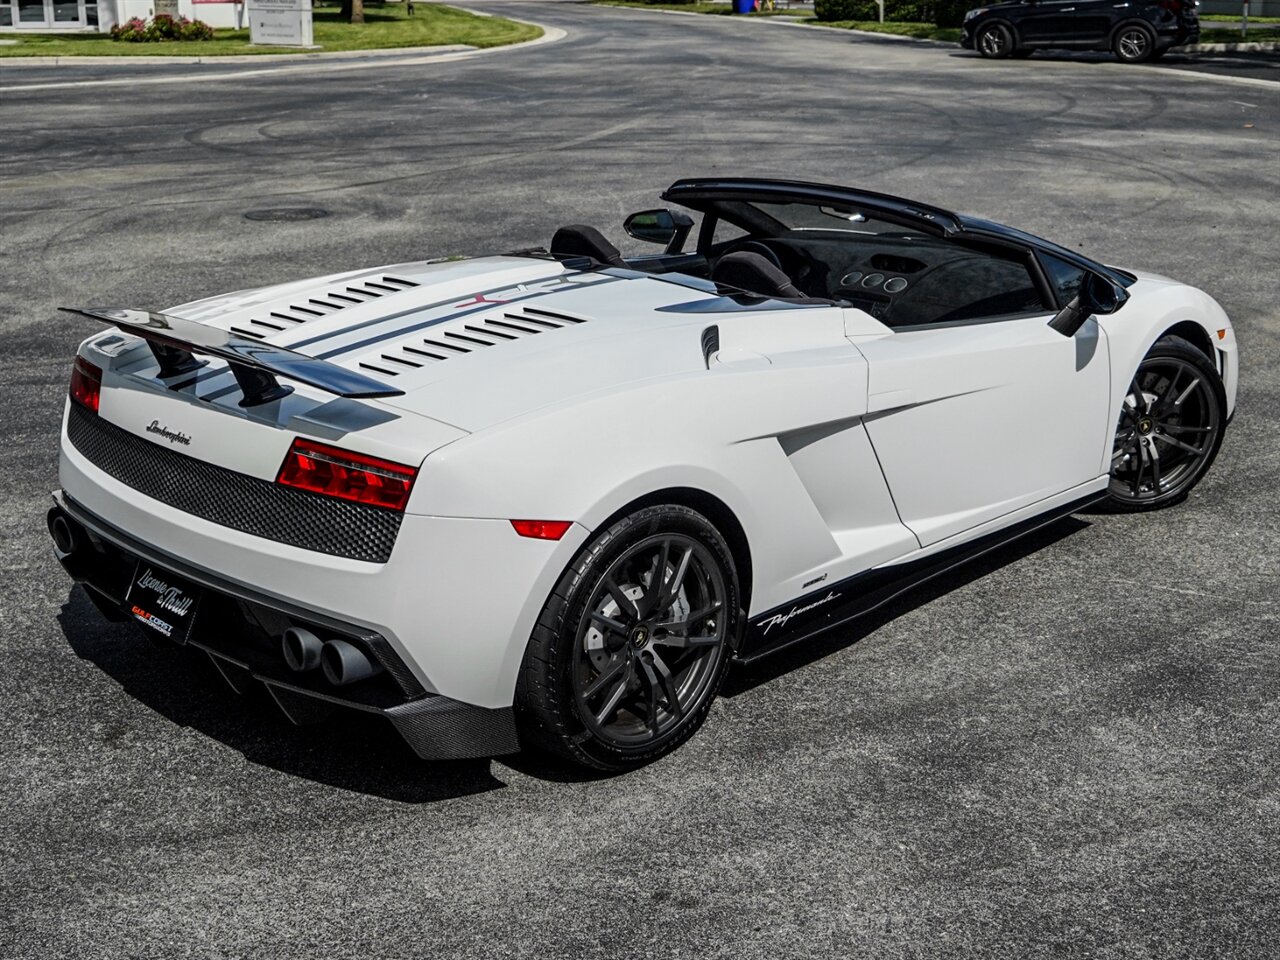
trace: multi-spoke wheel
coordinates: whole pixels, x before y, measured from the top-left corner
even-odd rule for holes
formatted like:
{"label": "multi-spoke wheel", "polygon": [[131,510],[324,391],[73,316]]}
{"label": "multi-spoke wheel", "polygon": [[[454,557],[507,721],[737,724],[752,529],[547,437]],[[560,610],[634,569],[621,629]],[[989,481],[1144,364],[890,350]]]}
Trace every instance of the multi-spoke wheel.
{"label": "multi-spoke wheel", "polygon": [[1154,55],[1156,38],[1151,28],[1141,24],[1130,24],[1120,29],[1114,37],[1112,48],[1117,60],[1128,63],[1140,63],[1148,60]]}
{"label": "multi-spoke wheel", "polygon": [[517,698],[526,739],[599,769],[622,769],[650,761],[676,747],[701,724],[720,684],[740,618],[738,584],[732,555],[723,538],[703,516],[683,506],[647,507],[621,520],[599,535],[570,567],[545,607],[526,654]]}
{"label": "multi-spoke wheel", "polygon": [[995,23],[983,27],[977,35],[975,44],[980,55],[986,58],[1004,58],[1010,56],[1014,49],[1014,38],[1010,29],[1003,24]]}
{"label": "multi-spoke wheel", "polygon": [[1222,440],[1226,405],[1222,381],[1212,362],[1189,342],[1171,335],[1157,342],[1139,366],[1123,400],[1116,431],[1111,463],[1110,502],[1115,509],[1136,511],[1167,506],[1184,499],[1215,458]]}

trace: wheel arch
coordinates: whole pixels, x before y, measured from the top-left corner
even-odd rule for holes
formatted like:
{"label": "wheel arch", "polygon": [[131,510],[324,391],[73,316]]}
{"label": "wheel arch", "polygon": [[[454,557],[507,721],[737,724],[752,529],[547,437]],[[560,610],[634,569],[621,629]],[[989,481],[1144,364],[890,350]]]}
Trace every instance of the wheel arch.
{"label": "wheel arch", "polygon": [[994,17],[983,22],[975,28],[974,35],[975,39],[981,31],[992,25],[999,25],[1004,27],[1010,32],[1012,39],[1014,48],[1024,45],[1023,43],[1020,32],[1015,24],[1011,21],[1003,17]]}
{"label": "wheel arch", "polygon": [[1152,36],[1153,40],[1158,40],[1158,33],[1150,23],[1140,17],[1130,17],[1116,24],[1111,30],[1108,36],[1108,49],[1113,48],[1117,37],[1121,31],[1128,27],[1137,26],[1143,28]]}
{"label": "wheel arch", "polygon": [[604,529],[619,519],[646,507],[662,504],[670,504],[688,507],[704,515],[725,538],[737,569],[743,611],[749,610],[753,579],[750,543],[744,527],[731,507],[720,498],[704,490],[687,486],[674,486],[655,490],[635,498],[617,509],[598,525],[598,529]]}
{"label": "wheel arch", "polygon": [[1201,324],[1193,320],[1185,320],[1177,323],[1160,333],[1156,340],[1168,336],[1177,336],[1189,342],[1203,353],[1216,367],[1220,365],[1216,350],[1212,339],[1206,328]]}

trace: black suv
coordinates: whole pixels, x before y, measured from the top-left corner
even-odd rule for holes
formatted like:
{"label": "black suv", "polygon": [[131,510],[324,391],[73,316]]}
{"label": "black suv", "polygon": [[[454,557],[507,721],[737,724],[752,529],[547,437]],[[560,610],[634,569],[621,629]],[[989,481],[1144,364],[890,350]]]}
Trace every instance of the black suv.
{"label": "black suv", "polygon": [[1137,63],[1162,57],[1171,47],[1198,41],[1199,25],[1195,0],[1017,0],[969,10],[963,23],[962,46],[990,58],[1027,57],[1036,49],[1061,48],[1111,50],[1121,62]]}

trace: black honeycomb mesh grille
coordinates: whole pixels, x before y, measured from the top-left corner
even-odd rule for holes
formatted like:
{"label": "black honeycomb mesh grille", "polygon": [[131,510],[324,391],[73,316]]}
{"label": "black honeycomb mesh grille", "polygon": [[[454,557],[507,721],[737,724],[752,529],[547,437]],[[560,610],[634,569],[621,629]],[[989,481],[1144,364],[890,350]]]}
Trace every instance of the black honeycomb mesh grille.
{"label": "black honeycomb mesh grille", "polygon": [[391,554],[402,519],[400,512],[313,494],[232,471],[159,446],[106,421],[73,403],[70,408],[68,435],[75,448],[97,467],[147,496],[214,523],[271,540],[322,553],[371,562],[385,562]]}

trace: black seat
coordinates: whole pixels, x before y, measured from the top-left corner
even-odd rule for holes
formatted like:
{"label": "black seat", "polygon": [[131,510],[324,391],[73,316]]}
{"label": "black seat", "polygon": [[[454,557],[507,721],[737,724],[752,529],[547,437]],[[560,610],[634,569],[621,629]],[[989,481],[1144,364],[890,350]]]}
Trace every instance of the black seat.
{"label": "black seat", "polygon": [[559,260],[585,257],[602,264],[617,267],[625,267],[626,265],[618,249],[614,246],[595,228],[587,225],[575,224],[561,227],[556,231],[551,243],[550,254]]}
{"label": "black seat", "polygon": [[713,282],[767,297],[790,299],[806,299],[805,294],[798,289],[784,272],[763,255],[748,251],[736,251],[721,257],[716,263],[711,276]]}

